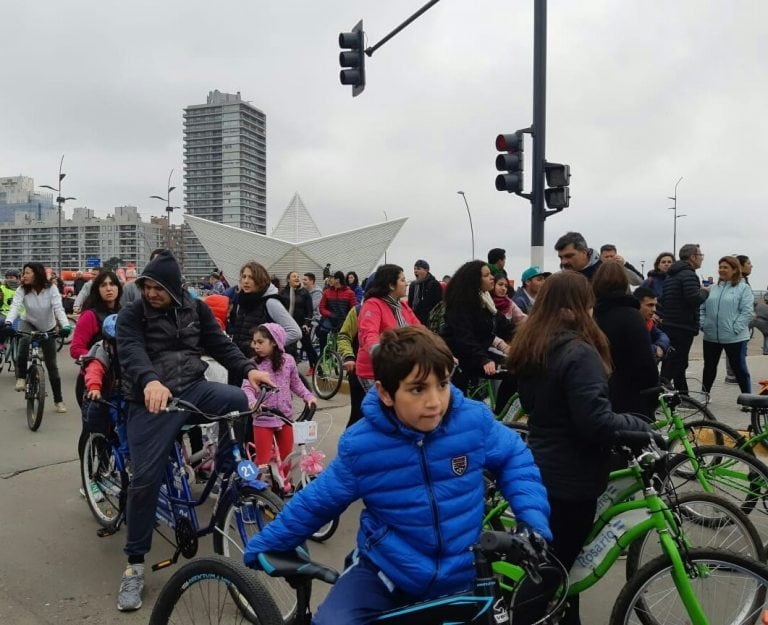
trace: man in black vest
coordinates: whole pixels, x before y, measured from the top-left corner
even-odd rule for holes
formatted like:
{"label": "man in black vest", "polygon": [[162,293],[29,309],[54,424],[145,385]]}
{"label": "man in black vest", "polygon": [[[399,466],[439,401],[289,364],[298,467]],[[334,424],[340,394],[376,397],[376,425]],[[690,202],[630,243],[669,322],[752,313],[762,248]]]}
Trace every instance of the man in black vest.
{"label": "man in black vest", "polygon": [[[131,454],[133,473],[128,491],[126,522],[127,536],[125,551],[128,557],[128,565],[122,577],[118,598],[118,610],[129,611],[140,608],[144,579],[144,556],[150,549],[159,492],[169,450],[188,416],[184,411],[162,413],[171,397],[178,397],[195,405],[205,412],[216,414],[248,410],[246,397],[240,388],[206,381],[204,375],[207,366],[200,358],[204,352],[255,386],[271,382],[268,374],[258,371],[222,331],[209,307],[200,300],[192,299],[183,289],[180,268],[174,256],[169,251],[162,251],[148,264],[137,281],[142,297],[121,310],[117,325],[117,345],[125,396],[128,401],[127,416],[127,436]],[[227,446],[219,444],[220,451]]]}

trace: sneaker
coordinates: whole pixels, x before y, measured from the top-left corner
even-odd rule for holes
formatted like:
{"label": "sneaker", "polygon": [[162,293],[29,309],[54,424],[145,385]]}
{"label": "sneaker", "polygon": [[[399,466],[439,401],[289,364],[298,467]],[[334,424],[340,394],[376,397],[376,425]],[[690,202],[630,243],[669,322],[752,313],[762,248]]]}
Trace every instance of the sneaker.
{"label": "sneaker", "polygon": [[138,609],[142,606],[142,601],[141,597],[144,585],[144,564],[129,564],[125,570],[122,577],[118,596],[117,607],[119,611],[133,611]]}
{"label": "sneaker", "polygon": [[729,376],[726,376],[724,380],[725,385],[726,384],[738,384],[737,378]]}
{"label": "sneaker", "polygon": [[17,378],[15,384],[14,390],[18,392],[21,392],[25,391],[26,385],[25,379],[21,378]]}
{"label": "sneaker", "polygon": [[54,405],[54,412],[59,413],[66,413],[67,409],[63,401],[59,402],[55,402]]}

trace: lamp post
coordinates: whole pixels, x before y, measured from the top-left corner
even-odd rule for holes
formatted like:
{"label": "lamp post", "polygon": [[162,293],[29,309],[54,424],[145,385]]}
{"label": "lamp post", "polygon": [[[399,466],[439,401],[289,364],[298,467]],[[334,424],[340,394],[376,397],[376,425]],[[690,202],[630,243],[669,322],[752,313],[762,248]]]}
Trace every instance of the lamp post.
{"label": "lamp post", "polygon": [[[384,256],[384,263],[387,264],[387,250],[385,247]],[[382,210],[383,213],[385,218],[385,222],[388,222],[388,216],[386,212],[387,211]]]}
{"label": "lamp post", "polygon": [[58,186],[55,188],[49,185],[41,185],[41,188],[45,188],[56,192],[57,195],[56,200],[58,207],[57,252],[58,272],[59,276],[61,276],[62,268],[62,218],[63,206],[67,200],[75,200],[75,197],[63,197],[61,191],[62,180],[65,178],[66,174],[62,172],[64,155],[62,155],[60,163],[58,179]]}
{"label": "lamp post", "polygon": [[467,212],[469,220],[471,235],[472,254],[471,258],[474,259],[475,257],[475,253],[474,234],[471,214],[467,199],[465,193],[461,190],[456,192],[463,197]]}
{"label": "lamp post", "polygon": [[156,195],[150,196],[150,199],[156,199],[164,201],[166,205],[167,221],[167,248],[172,251],[171,248],[171,215],[174,209],[179,207],[174,207],[170,205],[170,194],[176,187],[170,185],[171,178],[174,170],[173,168],[169,174],[167,186],[167,195],[164,197]]}
{"label": "lamp post", "polygon": [[668,199],[672,199],[674,203],[673,207],[669,207],[669,210],[674,210],[673,233],[673,253],[677,253],[676,237],[677,231],[677,220],[682,217],[684,217],[687,215],[677,215],[677,188],[679,184],[683,177],[680,177],[675,185],[674,196],[668,196]]}
{"label": "lamp post", "polygon": [[645,274],[644,270],[645,260],[642,260],[640,261],[641,265],[641,273],[644,279],[646,277]]}

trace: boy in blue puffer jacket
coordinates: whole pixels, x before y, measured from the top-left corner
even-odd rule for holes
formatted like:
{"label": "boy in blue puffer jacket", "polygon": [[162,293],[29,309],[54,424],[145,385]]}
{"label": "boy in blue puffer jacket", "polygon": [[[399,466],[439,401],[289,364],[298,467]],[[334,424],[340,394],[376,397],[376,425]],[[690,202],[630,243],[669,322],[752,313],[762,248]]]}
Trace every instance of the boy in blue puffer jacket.
{"label": "boy in blue puffer jacket", "polygon": [[454,358],[442,339],[420,326],[410,326],[384,331],[373,357],[376,386],[367,393],[363,403],[364,418],[346,430],[339,441],[337,458],[307,488],[300,491],[273,522],[249,540],[244,557],[247,565],[258,567],[258,555],[265,551],[291,551],[324,524],[341,514],[352,502],[361,498],[366,506],[361,514],[356,549],[347,557],[347,567],[316,614],[313,624],[353,625],[366,623],[382,611],[473,587],[475,572],[470,548],[479,538],[483,516],[483,470],[490,470],[517,518],[551,541],[547,495],[531,453],[516,433],[495,420],[486,405],[466,398],[450,384]]}

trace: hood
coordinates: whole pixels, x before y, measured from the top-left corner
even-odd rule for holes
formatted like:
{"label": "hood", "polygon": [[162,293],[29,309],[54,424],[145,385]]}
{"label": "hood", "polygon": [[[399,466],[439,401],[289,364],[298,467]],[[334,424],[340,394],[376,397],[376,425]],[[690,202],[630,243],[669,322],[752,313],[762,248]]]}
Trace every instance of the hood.
{"label": "hood", "polygon": [[583,268],[585,269],[594,265],[600,261],[600,253],[594,249],[591,248],[588,250],[589,254],[589,259],[587,265]]}
{"label": "hood", "polygon": [[224,295],[218,294],[212,294],[205,297],[203,301],[210,307],[214,315],[222,330],[226,329],[227,316],[230,302],[229,298]]}
{"label": "hood", "polygon": [[628,307],[639,310],[640,306],[640,302],[634,296],[626,294],[625,292],[615,292],[598,298],[595,305],[595,315],[614,308],[623,307]]}
{"label": "hood", "polygon": [[674,275],[686,269],[693,271],[693,268],[688,261],[684,260],[679,260],[672,264],[667,272],[668,275]]}
{"label": "hood", "polygon": [[141,287],[144,280],[149,279],[157,283],[167,291],[176,305],[181,306],[183,297],[182,280],[182,276],[178,262],[172,253],[168,251],[163,251],[147,264],[142,273],[136,280],[137,284]]}
{"label": "hood", "polygon": [[285,352],[286,332],[283,327],[275,323],[264,323],[266,324],[261,324],[269,333],[272,337],[278,348],[281,352]]}
{"label": "hood", "polygon": [[261,295],[261,296],[265,296],[274,295],[278,294],[278,289],[273,285],[275,284],[270,283],[267,287],[267,288]]}

